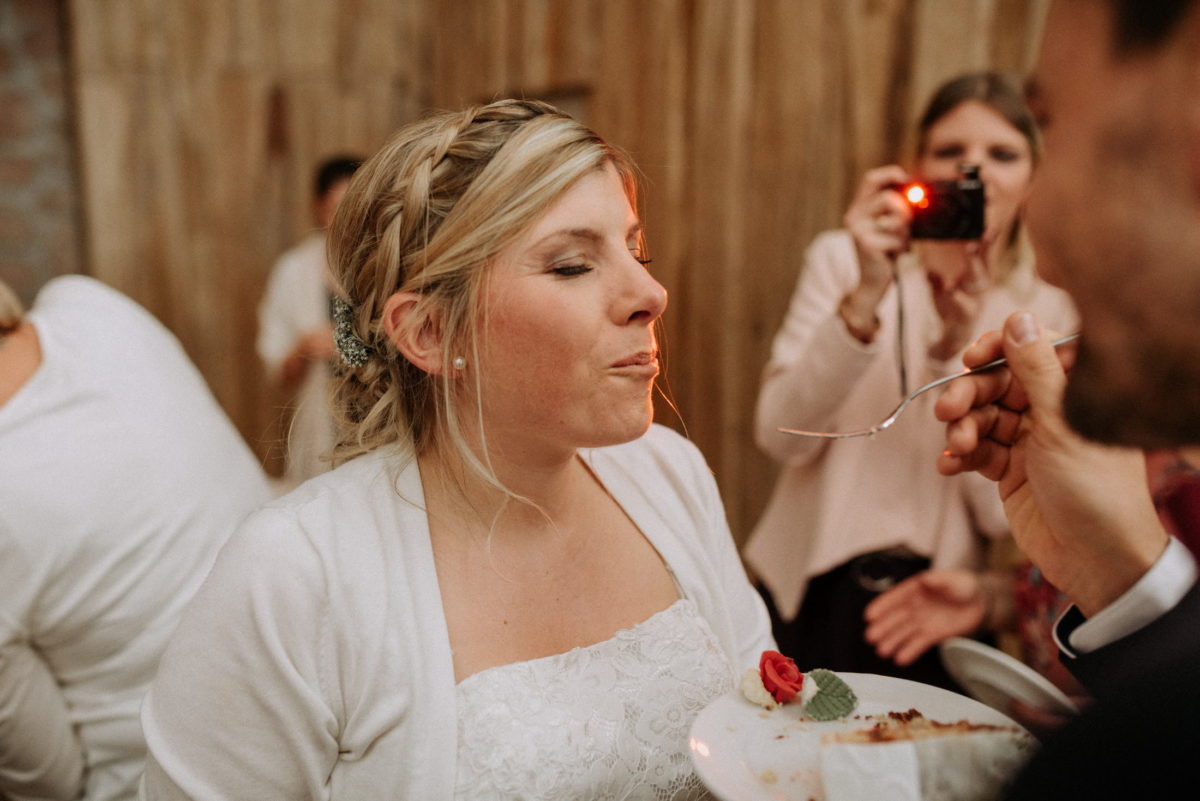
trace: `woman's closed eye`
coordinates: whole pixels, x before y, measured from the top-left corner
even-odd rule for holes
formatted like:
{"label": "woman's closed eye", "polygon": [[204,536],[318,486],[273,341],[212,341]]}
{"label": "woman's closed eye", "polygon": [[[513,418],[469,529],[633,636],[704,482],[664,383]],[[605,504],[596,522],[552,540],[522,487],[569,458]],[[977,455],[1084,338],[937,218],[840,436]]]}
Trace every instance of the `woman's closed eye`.
{"label": "woman's closed eye", "polygon": [[557,275],[565,277],[572,277],[585,274],[591,272],[595,268],[583,263],[574,263],[570,264],[560,265],[553,267],[551,271]]}

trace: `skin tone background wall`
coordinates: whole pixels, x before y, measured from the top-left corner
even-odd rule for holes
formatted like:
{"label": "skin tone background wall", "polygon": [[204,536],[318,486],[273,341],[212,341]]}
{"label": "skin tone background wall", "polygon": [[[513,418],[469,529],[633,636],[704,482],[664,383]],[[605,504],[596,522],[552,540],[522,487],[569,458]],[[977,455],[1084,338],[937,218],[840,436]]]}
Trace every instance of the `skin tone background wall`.
{"label": "skin tone background wall", "polygon": [[279,464],[279,404],[254,354],[255,310],[274,258],[312,226],[309,204],[312,165],[323,156],[342,151],[373,152],[395,129],[424,111],[511,95],[538,97],[557,103],[630,152],[646,176],[642,203],[654,273],[671,292],[665,327],[667,385],[683,419],[660,403],[658,421],[687,431],[716,471],[736,538],[745,540],[765,502],[776,469],[752,444],[751,421],[761,371],[813,234],[837,225],[862,171],[905,157],[914,117],[935,85],[958,72],[989,67],[1022,71],[1032,62],[1046,0],[342,0],[67,0],[69,73],[82,193],[84,270],[134,296],[177,333],[239,428],[272,470]]}

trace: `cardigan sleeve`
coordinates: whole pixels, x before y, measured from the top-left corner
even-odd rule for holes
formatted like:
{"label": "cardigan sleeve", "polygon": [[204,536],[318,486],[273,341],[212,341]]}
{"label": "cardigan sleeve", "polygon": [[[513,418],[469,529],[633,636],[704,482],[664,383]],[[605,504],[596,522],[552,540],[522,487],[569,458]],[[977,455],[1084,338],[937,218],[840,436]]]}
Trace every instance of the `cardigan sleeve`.
{"label": "cardigan sleeve", "polygon": [[711,473],[706,473],[709,486],[705,493],[708,503],[708,514],[713,523],[713,529],[717,534],[715,543],[716,559],[729,614],[734,625],[736,652],[735,675],[740,675],[741,669],[757,666],[763,650],[775,650],[777,646],[772,634],[769,616],[763,599],[750,583],[728,526],[724,508]]}
{"label": "cardigan sleeve", "polygon": [[328,797],[328,779],[339,753],[340,708],[329,688],[336,685],[330,645],[327,577],[318,555],[289,511],[269,508],[253,515],[225,546],[206,581],[193,600],[167,650],[143,706],[142,721],[149,750],[140,798],[212,800],[235,798],[317,799]]}
{"label": "cardigan sleeve", "polygon": [[731,533],[717,483],[702,454],[692,442],[671,432],[671,436],[685,452],[684,457],[671,460],[678,465],[687,465],[689,490],[693,494],[703,523],[698,526],[701,546],[708,552],[717,584],[715,597],[723,607],[722,611],[731,625],[733,653],[729,655],[734,662],[735,674],[739,674],[743,668],[757,666],[762,651],[776,648],[765,603],[749,581]]}
{"label": "cardigan sleeve", "polygon": [[755,439],[761,450],[783,463],[801,463],[816,457],[829,443],[819,440],[790,436],[776,431],[780,426],[821,430],[832,428],[839,411],[860,377],[880,352],[879,340],[867,345],[852,337],[838,313],[839,302],[859,281],[859,270],[848,234],[841,230],[820,234],[807,250],[805,264],[782,325],[773,341],[770,359],[764,370],[755,415]]}

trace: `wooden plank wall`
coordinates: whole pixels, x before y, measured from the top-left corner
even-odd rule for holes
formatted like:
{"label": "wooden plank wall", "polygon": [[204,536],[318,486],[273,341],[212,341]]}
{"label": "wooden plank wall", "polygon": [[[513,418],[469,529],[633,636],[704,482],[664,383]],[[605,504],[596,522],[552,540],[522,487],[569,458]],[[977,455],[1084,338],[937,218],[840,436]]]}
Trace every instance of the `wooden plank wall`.
{"label": "wooden plank wall", "polygon": [[262,449],[266,397],[252,352],[253,308],[273,256],[308,225],[303,201],[309,164],[329,149],[370,149],[400,123],[427,106],[450,107],[515,94],[556,101],[632,154],[647,177],[643,202],[655,272],[672,294],[665,323],[668,389],[679,414],[660,403],[659,421],[687,430],[716,471],[735,536],[744,540],[764,504],[776,470],[752,445],[751,424],[759,373],[795,282],[804,248],[817,231],[835,226],[862,171],[907,154],[912,120],[933,86],[960,71],[990,66],[1021,71],[1031,62],[1047,0],[367,0],[333,3],[316,0],[73,0],[75,45],[91,271],[140,298],[177,330],[243,431]]}
{"label": "wooden plank wall", "polygon": [[134,296],[175,331],[246,438],[274,472],[279,468],[282,398],[267,385],[254,351],[256,308],[274,259],[314,225],[310,204],[313,167],[322,158],[345,151],[369,154],[424,105],[426,51],[422,4],[374,0],[292,2],[285,0],[71,0],[74,87],[80,143],[88,272]]}

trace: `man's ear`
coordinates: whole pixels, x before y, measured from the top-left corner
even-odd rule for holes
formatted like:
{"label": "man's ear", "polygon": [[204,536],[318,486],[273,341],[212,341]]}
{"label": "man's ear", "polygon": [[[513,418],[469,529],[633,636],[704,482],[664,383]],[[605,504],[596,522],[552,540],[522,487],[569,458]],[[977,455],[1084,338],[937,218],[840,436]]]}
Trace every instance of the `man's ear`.
{"label": "man's ear", "polygon": [[422,303],[422,296],[414,292],[403,291],[392,294],[385,302],[382,318],[382,324],[389,339],[403,357],[427,373],[437,375],[443,373],[442,352],[442,327],[438,310],[427,303]]}

